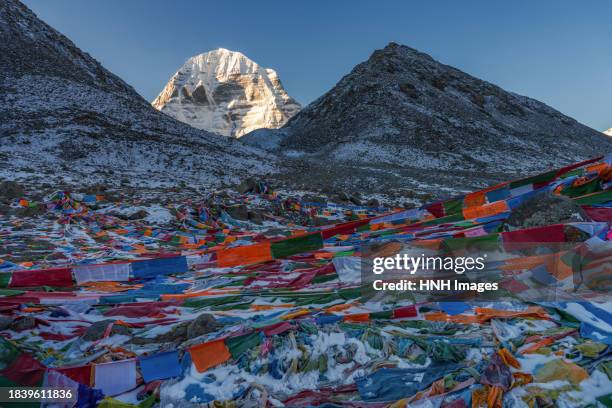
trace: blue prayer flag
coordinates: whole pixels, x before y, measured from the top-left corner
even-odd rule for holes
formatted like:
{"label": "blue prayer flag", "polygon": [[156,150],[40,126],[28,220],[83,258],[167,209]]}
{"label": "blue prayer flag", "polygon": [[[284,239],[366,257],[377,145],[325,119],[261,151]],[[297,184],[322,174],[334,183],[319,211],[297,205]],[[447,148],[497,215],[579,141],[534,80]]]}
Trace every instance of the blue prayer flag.
{"label": "blue prayer flag", "polygon": [[179,356],[177,351],[170,351],[139,358],[139,361],[143,378],[145,382],[148,382],[180,376],[182,372],[181,365],[179,361]]}
{"label": "blue prayer flag", "polygon": [[166,275],[178,273],[183,273],[188,271],[188,266],[186,256],[179,256],[177,257],[173,257],[153,259],[133,262],[132,265],[132,273],[135,278],[152,278],[161,275]]}

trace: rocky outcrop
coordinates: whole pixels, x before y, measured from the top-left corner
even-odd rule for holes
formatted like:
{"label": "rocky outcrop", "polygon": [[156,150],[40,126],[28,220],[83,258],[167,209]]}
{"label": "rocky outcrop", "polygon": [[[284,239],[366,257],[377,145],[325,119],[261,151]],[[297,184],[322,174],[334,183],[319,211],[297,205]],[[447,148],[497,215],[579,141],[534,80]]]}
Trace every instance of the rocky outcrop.
{"label": "rocky outcrop", "polygon": [[587,221],[589,218],[581,207],[573,200],[564,196],[558,196],[545,193],[541,193],[526,201],[520,205],[513,211],[511,216],[505,222],[505,228],[508,230],[513,230],[537,227],[556,224]]}

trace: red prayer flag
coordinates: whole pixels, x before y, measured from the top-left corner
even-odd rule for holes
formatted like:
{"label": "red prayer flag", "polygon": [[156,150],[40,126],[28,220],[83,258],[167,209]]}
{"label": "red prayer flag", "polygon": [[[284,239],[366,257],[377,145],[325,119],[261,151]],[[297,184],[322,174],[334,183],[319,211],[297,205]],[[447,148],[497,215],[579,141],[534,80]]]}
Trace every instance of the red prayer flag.
{"label": "red prayer flag", "polygon": [[393,318],[399,318],[416,317],[417,315],[417,311],[415,306],[413,305],[409,305],[411,306],[406,306],[397,308],[393,310]]}
{"label": "red prayer flag", "polygon": [[30,355],[25,353],[20,355],[8,366],[4,370],[0,371],[0,375],[20,385],[27,386],[41,386],[46,367]]}
{"label": "red prayer flag", "polygon": [[69,287],[73,286],[72,274],[70,268],[52,268],[54,269],[32,270],[26,270],[13,272],[9,286],[10,288],[21,287],[54,286],[59,287]]}
{"label": "red prayer flag", "polygon": [[535,243],[558,243],[565,242],[564,225],[560,224],[531,228],[501,233],[504,246],[505,249],[511,251],[526,247],[525,244],[532,245]]}
{"label": "red prayer flag", "polygon": [[55,368],[55,370],[77,382],[84,385],[91,387],[92,366],[87,365],[85,366],[69,367]]}

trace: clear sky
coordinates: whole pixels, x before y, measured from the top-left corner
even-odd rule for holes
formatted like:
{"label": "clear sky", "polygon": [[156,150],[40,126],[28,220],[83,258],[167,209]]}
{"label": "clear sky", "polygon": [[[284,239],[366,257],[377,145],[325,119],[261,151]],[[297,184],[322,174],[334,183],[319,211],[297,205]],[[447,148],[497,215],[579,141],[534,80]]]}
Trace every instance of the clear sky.
{"label": "clear sky", "polygon": [[381,48],[391,41],[408,45],[430,54],[436,59],[512,91],[536,98],[598,130],[612,128],[612,1],[532,1],[514,0],[505,2],[468,0],[452,1],[384,1],[378,0],[278,1],[96,0],[24,0],[38,16],[70,38],[80,47],[130,84],[150,102],[176,70],[191,56],[220,47],[240,51],[259,64],[276,70],[290,95],[303,104],[309,103],[328,90],[355,65],[368,58],[374,49]]}

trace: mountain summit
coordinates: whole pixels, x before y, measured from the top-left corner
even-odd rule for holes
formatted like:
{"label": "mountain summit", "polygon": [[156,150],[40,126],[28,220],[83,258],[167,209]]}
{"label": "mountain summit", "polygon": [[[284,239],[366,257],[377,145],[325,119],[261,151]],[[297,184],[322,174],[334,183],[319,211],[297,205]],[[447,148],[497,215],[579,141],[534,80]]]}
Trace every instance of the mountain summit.
{"label": "mountain summit", "polygon": [[194,127],[227,136],[238,138],[251,131],[262,128],[278,128],[299,111],[300,106],[284,89],[277,74],[273,69],[261,67],[241,53],[221,48],[188,59],[182,67],[175,73],[162,91],[152,103],[155,108],[173,117]]}
{"label": "mountain summit", "polygon": [[247,172],[270,170],[268,155],[231,140],[193,128],[157,111],[132,88],[61,34],[43,22],[23,4],[15,0],[0,0],[0,177],[7,172],[10,179],[18,172],[56,183],[56,178],[64,177],[83,182],[105,179],[121,180],[124,175],[129,175],[134,182],[175,183],[180,180],[205,185],[239,179]]}
{"label": "mountain summit", "polygon": [[391,43],[383,49],[376,50],[368,60],[358,65],[328,92],[303,109],[282,128],[274,131],[256,131],[241,140],[285,155],[287,162],[295,164],[298,169],[308,167],[309,171],[294,171],[293,177],[303,177],[304,181],[321,179],[332,180],[334,184],[359,184],[360,188],[383,190],[399,186],[414,189],[431,189],[438,192],[458,187],[465,190],[555,167],[612,151],[611,139],[540,102],[508,91],[436,61],[428,55],[406,46]]}

